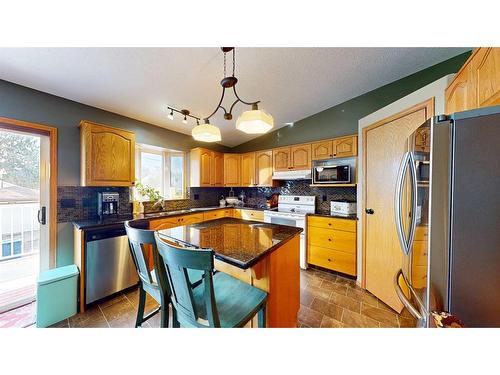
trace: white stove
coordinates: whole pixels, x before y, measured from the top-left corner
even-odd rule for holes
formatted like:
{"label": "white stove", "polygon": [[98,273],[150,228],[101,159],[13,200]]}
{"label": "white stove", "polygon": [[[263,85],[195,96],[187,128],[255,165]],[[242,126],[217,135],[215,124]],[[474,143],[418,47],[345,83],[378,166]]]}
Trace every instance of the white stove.
{"label": "white stove", "polygon": [[306,223],[306,214],[311,213],[315,213],[315,196],[294,196],[280,195],[278,199],[278,210],[274,211],[268,210],[264,211],[264,221],[269,223],[292,226],[304,229],[300,236],[300,268],[307,269],[306,243],[305,239]]}

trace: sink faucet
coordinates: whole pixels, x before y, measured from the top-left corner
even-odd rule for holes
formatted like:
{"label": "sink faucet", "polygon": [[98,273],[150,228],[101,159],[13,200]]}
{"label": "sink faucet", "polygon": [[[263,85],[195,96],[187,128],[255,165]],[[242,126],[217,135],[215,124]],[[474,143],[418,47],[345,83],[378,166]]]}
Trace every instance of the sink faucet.
{"label": "sink faucet", "polygon": [[166,210],[166,208],[165,203],[166,203],[164,199],[160,199],[154,203],[152,207],[153,209],[158,206],[160,206],[162,211]]}

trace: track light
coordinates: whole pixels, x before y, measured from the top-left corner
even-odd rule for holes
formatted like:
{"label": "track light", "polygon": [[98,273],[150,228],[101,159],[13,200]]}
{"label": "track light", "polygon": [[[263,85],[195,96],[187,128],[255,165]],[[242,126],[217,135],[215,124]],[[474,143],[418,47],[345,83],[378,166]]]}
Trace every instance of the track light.
{"label": "track light", "polygon": [[174,113],[172,109],[170,113],[168,116],[167,116],[169,120],[173,120],[174,118]]}
{"label": "track light", "polygon": [[187,124],[187,118],[185,115],[184,118],[182,121],[183,124]]}

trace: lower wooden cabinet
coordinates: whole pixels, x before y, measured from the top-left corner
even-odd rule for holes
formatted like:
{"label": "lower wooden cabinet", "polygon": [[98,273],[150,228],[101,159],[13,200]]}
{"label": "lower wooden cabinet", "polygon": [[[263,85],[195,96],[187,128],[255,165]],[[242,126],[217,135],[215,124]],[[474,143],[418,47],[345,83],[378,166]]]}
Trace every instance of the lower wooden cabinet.
{"label": "lower wooden cabinet", "polygon": [[356,276],[356,221],[354,220],[315,216],[309,216],[307,226],[307,235],[308,243],[307,247],[308,259],[308,263],[349,275]]}
{"label": "lower wooden cabinet", "polygon": [[247,220],[251,220],[264,222],[264,213],[263,211],[247,209],[235,209],[233,218],[234,217],[240,219]]}
{"label": "lower wooden cabinet", "polygon": [[150,221],[149,226],[151,230],[157,230],[173,228],[173,227],[190,224],[197,223],[203,221],[203,214],[191,214],[169,218],[162,218]]}
{"label": "lower wooden cabinet", "polygon": [[225,209],[219,209],[208,211],[203,213],[203,221],[213,220],[226,217],[233,217],[233,210],[235,209],[229,208]]}

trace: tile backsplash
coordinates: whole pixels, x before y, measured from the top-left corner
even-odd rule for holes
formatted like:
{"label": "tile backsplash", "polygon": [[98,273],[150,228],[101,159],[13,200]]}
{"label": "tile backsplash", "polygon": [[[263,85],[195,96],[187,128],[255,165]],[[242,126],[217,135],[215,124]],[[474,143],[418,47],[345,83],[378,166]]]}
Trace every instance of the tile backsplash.
{"label": "tile backsplash", "polygon": [[[120,215],[132,214],[132,204],[130,198],[130,189],[126,187],[92,187],[70,186],[58,186],[58,223],[90,219],[97,217],[97,193],[103,191],[117,191],[120,195],[120,202],[119,211]],[[246,197],[246,204],[252,206],[264,206],[268,196],[275,193],[285,195],[311,195],[316,196],[316,212],[330,212],[330,201],[339,200],[356,201],[356,187],[338,187],[340,188],[310,186],[310,180],[297,180],[295,181],[284,181],[280,187],[257,187],[233,188],[236,197],[244,190]],[[177,210],[200,207],[218,206],[221,195],[228,196],[231,188],[189,188],[188,199],[174,200],[168,200],[165,204],[166,210]],[[160,211],[160,206],[153,207],[154,202],[144,202],[145,212]]]}

